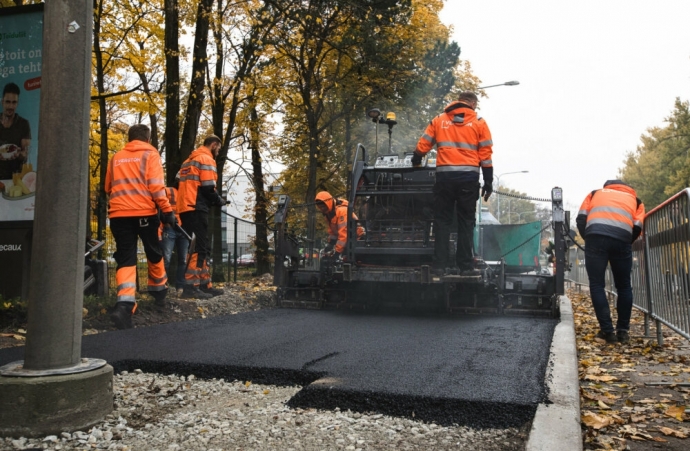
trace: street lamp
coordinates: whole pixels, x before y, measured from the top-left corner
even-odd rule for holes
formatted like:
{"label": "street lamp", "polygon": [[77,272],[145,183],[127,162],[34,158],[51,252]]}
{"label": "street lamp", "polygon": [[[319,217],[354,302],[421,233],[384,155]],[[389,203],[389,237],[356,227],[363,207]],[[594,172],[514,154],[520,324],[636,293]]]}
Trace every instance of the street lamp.
{"label": "street lamp", "polygon": [[[530,171],[524,170],[522,171],[518,171],[506,173],[503,173],[495,177],[497,180],[497,186],[496,191],[500,191],[500,177],[505,175],[521,173],[527,173]],[[500,199],[501,195],[497,193],[497,219],[500,223]]]}
{"label": "street lamp", "polygon": [[485,89],[493,87],[502,86],[512,86],[519,85],[519,81],[518,81],[512,80],[514,81],[508,81],[504,83],[486,86],[483,86],[476,89]]}

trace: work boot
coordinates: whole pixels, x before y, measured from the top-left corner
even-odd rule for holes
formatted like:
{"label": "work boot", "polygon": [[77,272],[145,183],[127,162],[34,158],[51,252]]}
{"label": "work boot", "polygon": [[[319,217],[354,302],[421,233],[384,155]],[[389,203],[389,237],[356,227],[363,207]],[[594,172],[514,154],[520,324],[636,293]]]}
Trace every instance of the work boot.
{"label": "work boot", "polygon": [[133,327],[131,319],[135,304],[126,302],[117,302],[110,316],[111,321],[112,321],[117,329],[129,329]]}
{"label": "work boot", "polygon": [[618,339],[616,333],[612,332],[605,332],[600,330],[596,335],[595,338],[603,339],[604,340],[608,343],[612,344],[613,343],[617,343]]}
{"label": "work boot", "polygon": [[165,301],[167,294],[168,290],[166,287],[164,290],[158,291],[151,291],[147,292],[154,298],[154,305],[161,307],[165,306]]}
{"label": "work boot", "polygon": [[201,286],[200,289],[203,293],[209,294],[213,297],[218,296],[224,294],[224,290],[211,287],[207,287]]}
{"label": "work boot", "polygon": [[630,337],[628,331],[624,330],[618,330],[616,336],[617,334],[617,338],[618,342],[623,343],[627,343],[630,341]]}
{"label": "work boot", "polygon": [[194,286],[185,286],[181,295],[180,298],[185,299],[209,299],[213,295],[202,292],[198,287]]}

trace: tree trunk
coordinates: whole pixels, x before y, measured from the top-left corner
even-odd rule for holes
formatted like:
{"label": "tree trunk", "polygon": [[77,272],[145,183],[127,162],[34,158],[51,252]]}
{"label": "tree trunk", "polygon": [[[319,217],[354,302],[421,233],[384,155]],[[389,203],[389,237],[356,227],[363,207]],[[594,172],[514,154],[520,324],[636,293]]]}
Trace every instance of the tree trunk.
{"label": "tree trunk", "polygon": [[204,93],[204,85],[207,62],[207,49],[211,7],[213,0],[199,0],[195,33],[194,48],[192,58],[192,79],[190,84],[189,95],[182,133],[182,137],[180,145],[180,153],[185,158],[191,153],[195,145],[200,118],[203,105]]}
{"label": "tree trunk", "polygon": [[262,170],[260,150],[260,127],[257,109],[255,104],[253,104],[250,111],[250,126],[249,124],[251,157],[253,172],[252,178],[255,189],[256,198],[254,210],[254,219],[256,230],[255,242],[256,250],[255,258],[256,264],[256,276],[270,272],[270,265],[268,249],[269,245],[268,241],[267,222],[267,202]]}
{"label": "tree trunk", "polygon": [[167,185],[170,186],[174,183],[174,179],[181,166],[183,160],[179,144],[179,117],[180,107],[179,84],[180,79],[179,70],[179,21],[178,0],[164,0],[165,14],[165,35],[164,40],[166,68],[166,93],[165,148],[166,175]]}
{"label": "tree trunk", "polygon": [[[103,0],[94,0],[94,10],[95,8],[93,35],[94,33],[93,46],[95,59],[96,73],[96,84],[99,97],[98,101],[99,111],[100,145],[99,168],[99,180],[97,190],[96,215],[97,215],[97,238],[104,241],[105,237],[107,210],[107,197],[104,188],[109,157],[108,152],[108,126],[106,100],[100,95],[105,94],[103,57],[100,45],[100,40],[102,5]],[[99,251],[99,258],[103,258],[102,257]]]}

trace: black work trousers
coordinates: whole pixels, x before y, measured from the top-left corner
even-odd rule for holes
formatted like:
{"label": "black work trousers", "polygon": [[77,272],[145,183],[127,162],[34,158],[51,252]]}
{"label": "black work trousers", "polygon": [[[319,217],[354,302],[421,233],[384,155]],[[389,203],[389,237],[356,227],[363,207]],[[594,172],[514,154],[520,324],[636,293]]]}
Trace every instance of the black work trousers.
{"label": "black work trousers", "polygon": [[461,269],[470,269],[474,266],[473,237],[475,224],[476,204],[479,197],[479,182],[473,182],[449,180],[437,180],[434,187],[434,232],[435,236],[434,249],[434,268],[445,268],[451,266],[449,259],[449,241],[454,215],[457,222],[457,247],[455,264]]}
{"label": "black work trousers", "polygon": [[210,241],[208,232],[209,212],[193,210],[194,211],[185,212],[180,214],[180,218],[182,223],[182,227],[191,237],[193,233],[196,238],[194,252],[198,254],[197,261],[198,266],[201,267],[203,262],[206,261],[210,254]]}
{"label": "black work trousers", "polygon": [[139,238],[142,241],[147,260],[153,263],[157,263],[162,260],[163,254],[158,235],[160,223],[158,215],[143,217],[122,217],[110,218],[110,228],[116,243],[116,251],[113,256],[117,264],[117,268],[132,266],[136,266],[137,260],[137,242]]}

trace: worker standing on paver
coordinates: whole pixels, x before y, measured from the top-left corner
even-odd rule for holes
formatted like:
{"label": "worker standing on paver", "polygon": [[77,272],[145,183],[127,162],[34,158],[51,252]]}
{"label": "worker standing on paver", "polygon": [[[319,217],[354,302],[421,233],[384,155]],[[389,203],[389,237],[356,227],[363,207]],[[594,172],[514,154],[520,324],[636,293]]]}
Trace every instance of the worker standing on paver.
{"label": "worker standing on paver", "polygon": [[476,219],[476,204],[480,194],[479,175],[481,170],[485,182],[480,192],[486,202],[493,191],[492,139],[488,124],[474,112],[478,103],[478,97],[472,92],[462,92],[455,101],[448,105],[441,114],[433,119],[418,142],[411,163],[416,167],[421,165],[422,159],[433,147],[437,146],[436,179],[434,187],[434,259],[432,271],[438,275],[443,274],[447,267],[454,266],[449,260],[449,242],[454,211],[457,224],[457,239],[456,264],[462,275],[478,275],[480,271],[475,266],[473,244],[473,236]]}
{"label": "worker standing on paver", "polygon": [[[576,221],[579,233],[585,239],[585,264],[589,280],[591,299],[600,328],[596,337],[611,343],[629,341],[629,326],[633,303],[633,297],[631,279],[632,261],[632,243],[641,235],[645,213],[644,206],[633,188],[619,180],[607,180],[602,189],[592,191],[582,203]],[[617,324],[615,330],[612,322],[609,305],[605,290],[605,280],[606,268],[610,264],[617,292]]]}
{"label": "worker standing on paver", "polygon": [[[144,123],[131,126],[128,132],[128,142],[122,150],[116,153],[110,161],[106,172],[105,190],[109,197],[109,212],[110,228],[116,243],[116,251],[114,257],[116,262],[117,302],[110,318],[118,329],[132,328],[131,316],[136,309],[137,243],[140,238],[146,254],[148,270],[148,291],[154,298],[156,304],[163,304],[167,293],[167,280],[158,233],[160,222],[174,225],[176,221],[174,213],[165,192],[163,169],[158,151],[150,143],[150,129]],[[162,220],[158,215],[159,208],[162,213]]]}
{"label": "worker standing on paver", "polygon": [[223,206],[227,204],[226,200],[221,197],[216,188],[217,174],[216,158],[221,147],[221,139],[214,135],[210,135],[204,141],[202,146],[192,152],[189,157],[181,166],[177,208],[184,229],[190,236],[194,235],[195,241],[194,250],[190,252],[186,263],[185,284],[181,298],[198,298],[205,299],[222,294],[223,290],[217,289],[212,287],[208,263],[208,259],[210,252],[210,242],[208,234],[208,219],[210,206]]}

